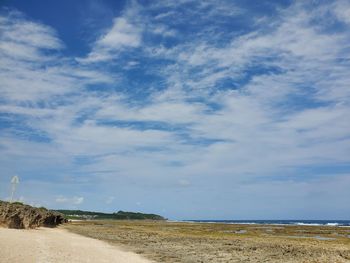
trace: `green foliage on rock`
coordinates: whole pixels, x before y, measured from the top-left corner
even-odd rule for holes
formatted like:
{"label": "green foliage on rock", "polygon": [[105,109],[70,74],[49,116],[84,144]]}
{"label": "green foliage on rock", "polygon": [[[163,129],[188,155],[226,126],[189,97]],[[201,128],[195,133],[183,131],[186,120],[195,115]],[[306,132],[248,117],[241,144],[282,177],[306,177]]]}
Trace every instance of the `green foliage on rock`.
{"label": "green foliage on rock", "polygon": [[24,205],[22,202],[16,201],[11,203],[14,205]]}

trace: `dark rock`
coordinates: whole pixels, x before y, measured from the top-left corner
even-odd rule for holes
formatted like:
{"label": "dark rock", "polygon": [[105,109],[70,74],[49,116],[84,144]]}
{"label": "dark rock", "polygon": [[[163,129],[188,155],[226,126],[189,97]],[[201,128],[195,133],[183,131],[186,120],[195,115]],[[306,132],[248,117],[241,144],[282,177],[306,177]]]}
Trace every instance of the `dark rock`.
{"label": "dark rock", "polygon": [[17,202],[16,203],[12,203],[0,201],[0,225],[10,228],[23,229],[41,227],[39,226],[50,227],[54,227],[60,224],[67,222],[63,214],[54,211],[50,211],[44,208],[37,208],[27,205],[22,204]]}

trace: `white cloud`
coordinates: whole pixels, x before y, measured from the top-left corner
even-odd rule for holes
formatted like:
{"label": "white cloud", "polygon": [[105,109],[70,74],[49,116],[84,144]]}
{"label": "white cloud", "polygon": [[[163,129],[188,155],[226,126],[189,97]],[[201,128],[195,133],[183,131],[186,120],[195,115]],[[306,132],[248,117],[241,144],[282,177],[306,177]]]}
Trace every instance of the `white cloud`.
{"label": "white cloud", "polygon": [[59,203],[61,203],[68,202],[68,198],[64,197],[57,197],[55,201]]}
{"label": "white cloud", "polygon": [[109,204],[113,203],[113,202],[115,198],[114,196],[111,196],[107,198],[105,202],[107,203],[105,204]]}
{"label": "white cloud", "polygon": [[191,185],[191,184],[188,180],[184,179],[180,179],[182,180],[178,180],[180,181],[178,182],[180,186],[182,186],[186,187]]}
{"label": "white cloud", "polygon": [[112,28],[95,43],[93,49],[87,58],[78,58],[77,60],[83,63],[98,62],[111,60],[115,58],[119,52],[126,48],[135,48],[141,45],[141,30],[139,26],[131,23],[127,18],[122,17],[114,20]]}
{"label": "white cloud", "polygon": [[140,45],[140,33],[138,28],[134,26],[126,19],[122,17],[123,18],[118,18],[113,21],[113,26],[109,32],[96,42],[98,46],[104,47],[108,49],[118,49],[125,46],[136,47]]}
{"label": "white cloud", "polygon": [[12,11],[7,14],[7,17],[3,17],[0,20],[0,28],[2,32],[1,37],[4,40],[8,43],[20,46],[24,49],[36,48],[47,49],[59,49],[63,48],[63,44],[56,35],[56,32],[51,28],[45,25],[29,21],[24,18],[21,13]]}
{"label": "white cloud", "polygon": [[350,24],[350,5],[348,1],[336,1],[335,4],[335,6],[333,10],[335,13],[338,19],[343,22]]}
{"label": "white cloud", "polygon": [[160,35],[167,37],[174,37],[178,35],[178,33],[177,31],[166,26],[162,24],[155,24],[150,26],[150,30],[153,34]]}
{"label": "white cloud", "polygon": [[57,51],[63,47],[63,45],[56,35],[55,31],[51,28],[42,24],[29,21],[17,13],[15,15],[11,13],[7,16],[3,16],[0,24],[0,28],[3,33],[0,37],[0,53],[2,57],[0,64],[0,68],[1,88],[2,98],[15,101],[29,101],[33,102],[41,100],[49,100],[54,96],[60,96],[76,92],[87,84],[102,83],[111,82],[113,78],[102,73],[82,67],[77,68],[72,61],[61,57],[52,52]]}
{"label": "white cloud", "polygon": [[55,199],[55,201],[58,203],[62,203],[72,205],[78,205],[83,203],[84,201],[84,197],[77,197],[79,196],[69,197],[60,196]]}
{"label": "white cloud", "polygon": [[106,33],[101,36],[93,43],[93,47],[91,51],[86,58],[77,58],[78,61],[82,63],[90,63],[107,61],[112,60],[118,57],[119,52],[121,52],[125,49],[136,48],[140,46],[142,41],[142,37],[143,25],[138,19],[139,6],[134,2],[132,2],[121,16],[114,19],[112,26]]}
{"label": "white cloud", "polygon": [[221,19],[238,16],[243,13],[243,10],[235,3],[231,1],[216,1],[210,0],[206,1],[186,0],[182,0],[180,1],[170,1],[152,2],[150,6],[151,10],[162,11],[157,15],[155,16],[155,20],[170,20],[174,23],[185,22],[186,24],[190,24],[203,23],[203,21],[221,20]]}

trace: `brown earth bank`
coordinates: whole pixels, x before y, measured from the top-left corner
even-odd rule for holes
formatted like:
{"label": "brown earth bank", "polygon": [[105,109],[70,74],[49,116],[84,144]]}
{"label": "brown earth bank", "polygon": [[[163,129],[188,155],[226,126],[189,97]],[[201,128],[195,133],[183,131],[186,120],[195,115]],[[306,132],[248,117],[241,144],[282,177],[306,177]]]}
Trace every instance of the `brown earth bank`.
{"label": "brown earth bank", "polygon": [[319,262],[325,263],[350,262],[350,227],[310,226],[246,225],[195,223],[143,221],[106,221],[86,221],[74,222],[64,225],[65,229],[90,237],[106,241],[143,255],[148,258],[158,262],[168,263],[173,262],[195,263],[214,262],[253,262],[314,263]]}
{"label": "brown earth bank", "polygon": [[54,227],[67,221],[62,214],[57,212],[47,210],[46,208],[37,208],[17,202],[13,203],[6,202],[0,201],[0,226],[8,228],[23,229],[41,227],[39,226],[50,227]]}

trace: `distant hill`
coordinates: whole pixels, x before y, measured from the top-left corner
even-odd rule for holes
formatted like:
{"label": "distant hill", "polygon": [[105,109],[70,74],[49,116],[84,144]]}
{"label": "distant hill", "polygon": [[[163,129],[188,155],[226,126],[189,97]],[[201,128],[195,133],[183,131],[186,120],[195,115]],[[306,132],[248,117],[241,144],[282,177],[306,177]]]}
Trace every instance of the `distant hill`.
{"label": "distant hill", "polygon": [[94,212],[90,211],[74,210],[55,210],[60,213],[64,214],[66,218],[71,219],[104,219],[125,220],[165,220],[165,218],[159,215],[155,214],[148,214],[136,212],[131,212],[119,211],[115,213],[110,213]]}

